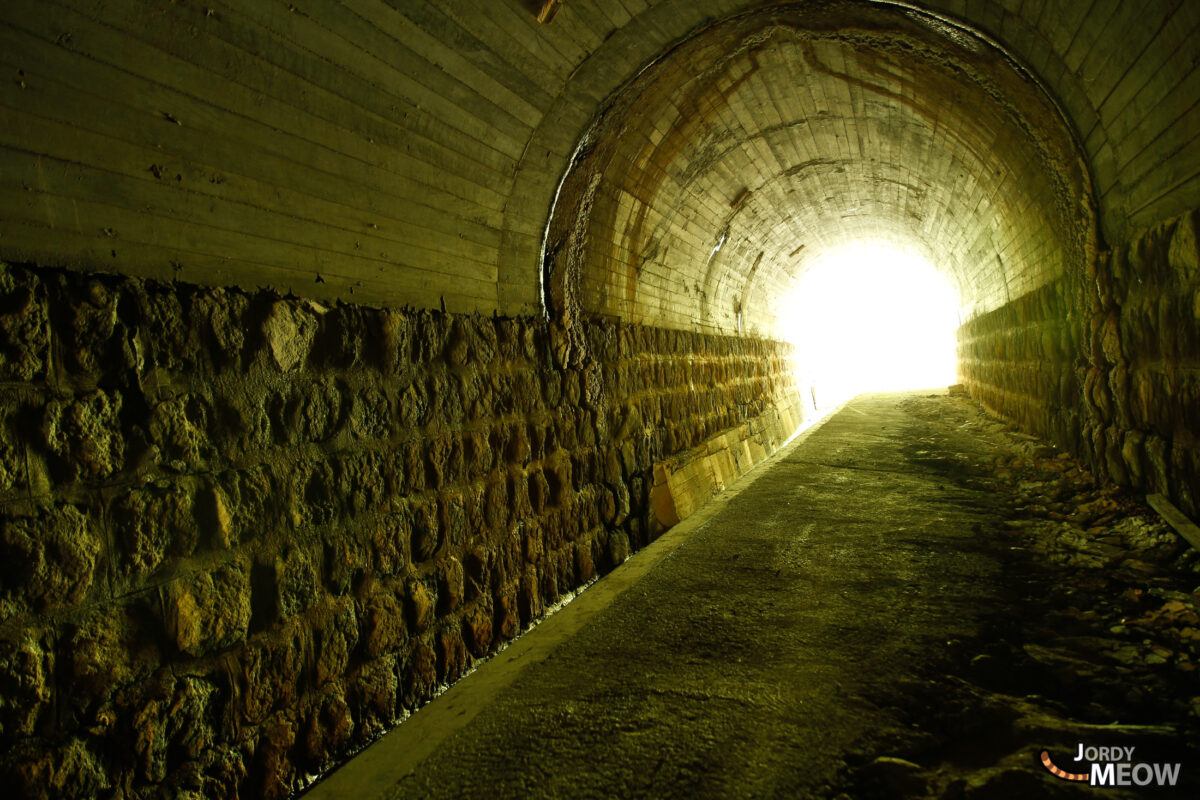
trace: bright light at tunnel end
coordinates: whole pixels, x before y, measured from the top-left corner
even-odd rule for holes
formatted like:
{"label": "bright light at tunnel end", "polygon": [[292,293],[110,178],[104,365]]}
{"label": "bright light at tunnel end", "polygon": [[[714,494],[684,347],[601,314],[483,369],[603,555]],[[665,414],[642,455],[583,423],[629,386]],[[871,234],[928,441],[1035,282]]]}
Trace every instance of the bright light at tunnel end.
{"label": "bright light at tunnel end", "polygon": [[819,254],[781,304],[780,333],[794,345],[798,383],[808,400],[825,409],[863,392],[945,387],[956,382],[956,331],[960,323],[960,298],[947,279],[924,257],[889,245],[857,242]]}

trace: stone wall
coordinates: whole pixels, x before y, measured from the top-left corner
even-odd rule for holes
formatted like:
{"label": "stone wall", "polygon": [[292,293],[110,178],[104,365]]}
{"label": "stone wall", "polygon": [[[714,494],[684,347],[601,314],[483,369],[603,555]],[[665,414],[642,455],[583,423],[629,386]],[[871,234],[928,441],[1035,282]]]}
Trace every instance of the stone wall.
{"label": "stone wall", "polygon": [[1077,444],[1083,424],[1080,414],[1079,388],[1074,363],[1078,346],[1078,334],[1067,318],[1071,292],[1065,281],[1060,279],[986,314],[978,316],[964,324],[959,331],[959,374],[973,397],[995,412],[1014,421],[1023,429],[1070,447]]}
{"label": "stone wall", "polygon": [[1027,430],[1042,435],[1082,456],[1091,468],[1115,482],[1141,492],[1164,494],[1193,516],[1200,514],[1200,255],[1197,244],[1198,215],[1195,211],[1142,231],[1089,266],[1086,282],[1053,284],[967,323],[960,331],[960,371],[973,396]]}
{"label": "stone wall", "polygon": [[1087,325],[1083,357],[1087,365],[1082,394],[1090,418],[1081,443],[1091,466],[1114,481],[1146,493],[1163,493],[1193,517],[1200,514],[1200,253],[1197,246],[1198,211],[1194,211],[1138,233],[1098,263],[1083,317]]}
{"label": "stone wall", "polygon": [[785,345],[594,321],[584,323],[592,361],[577,371],[552,367],[547,327],[538,320],[382,310],[254,293],[15,266],[0,269],[0,773],[32,796],[125,796],[278,797],[374,736],[541,615],[547,606],[653,539],[663,528],[650,503],[655,467],[668,458],[776,410],[792,390]]}

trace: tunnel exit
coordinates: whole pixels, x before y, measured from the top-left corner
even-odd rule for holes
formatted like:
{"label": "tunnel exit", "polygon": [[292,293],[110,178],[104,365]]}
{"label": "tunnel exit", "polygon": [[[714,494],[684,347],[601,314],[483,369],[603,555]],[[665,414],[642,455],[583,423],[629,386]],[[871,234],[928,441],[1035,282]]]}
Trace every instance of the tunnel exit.
{"label": "tunnel exit", "polygon": [[798,281],[783,306],[785,317],[780,323],[786,339],[794,344],[799,381],[815,406],[825,409],[862,392],[944,387],[956,382],[955,334],[960,322],[960,297],[950,283],[926,258],[885,244],[859,243],[832,249],[818,256]]}

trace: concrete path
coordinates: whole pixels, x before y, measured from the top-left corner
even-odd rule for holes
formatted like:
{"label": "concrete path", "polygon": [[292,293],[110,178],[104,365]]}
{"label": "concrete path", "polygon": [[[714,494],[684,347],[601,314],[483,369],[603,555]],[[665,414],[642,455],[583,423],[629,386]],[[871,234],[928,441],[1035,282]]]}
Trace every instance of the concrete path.
{"label": "concrete path", "polygon": [[849,753],[864,752],[903,725],[898,710],[873,704],[890,682],[912,680],[955,639],[972,635],[997,586],[1000,567],[972,531],[997,513],[991,494],[945,478],[950,453],[928,450],[933,439],[954,450],[980,445],[911,412],[905,395],[867,395],[853,401],[525,636],[307,793],[309,798],[632,797],[804,797],[830,794]]}

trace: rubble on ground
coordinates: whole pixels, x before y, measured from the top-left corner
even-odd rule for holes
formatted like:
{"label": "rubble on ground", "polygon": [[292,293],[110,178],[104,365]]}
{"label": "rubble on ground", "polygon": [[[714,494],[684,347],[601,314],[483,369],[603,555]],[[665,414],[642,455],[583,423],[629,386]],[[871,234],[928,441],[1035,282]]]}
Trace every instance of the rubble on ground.
{"label": "rubble on ground", "polygon": [[[930,465],[929,453],[939,453],[936,465],[957,483],[1001,495],[1009,509],[1004,518],[977,531],[990,545],[1004,549],[1013,602],[993,626],[971,642],[958,643],[940,674],[919,685],[896,688],[905,699],[887,698],[906,710],[914,731],[885,753],[867,753],[847,768],[846,796],[957,800],[1022,796],[1075,797],[1092,792],[1087,783],[1053,779],[1038,760],[1043,749],[1067,755],[1081,742],[1132,744],[1157,760],[1174,759],[1198,773],[1200,738],[1200,554],[1137,495],[1098,481],[1078,460],[994,417],[959,393],[913,400],[934,424],[912,460]],[[956,452],[946,424],[952,432],[968,435],[976,450]],[[1136,797],[1140,793],[1109,788],[1107,797]],[[1183,780],[1195,783],[1200,776],[1183,774]]]}

